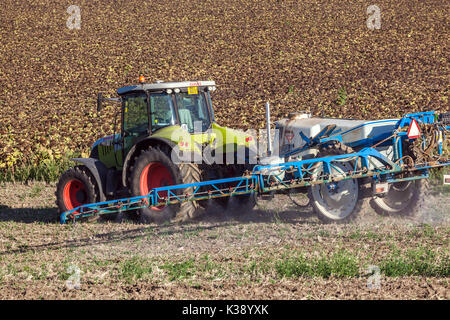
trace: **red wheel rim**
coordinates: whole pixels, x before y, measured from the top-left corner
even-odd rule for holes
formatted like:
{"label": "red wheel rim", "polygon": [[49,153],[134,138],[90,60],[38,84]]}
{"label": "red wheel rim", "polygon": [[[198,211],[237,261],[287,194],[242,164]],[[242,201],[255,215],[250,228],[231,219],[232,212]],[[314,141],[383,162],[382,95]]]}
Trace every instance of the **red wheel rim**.
{"label": "red wheel rim", "polygon": [[[140,178],[140,192],[142,196],[146,195],[154,188],[166,186],[173,185],[173,181],[172,176],[169,170],[165,166],[160,163],[156,162],[152,162],[147,165],[142,171]],[[159,198],[163,197],[167,197],[167,191],[158,193]],[[161,210],[166,207],[162,206],[159,207],[153,207],[150,209],[157,210]]]}
{"label": "red wheel rim", "polygon": [[72,179],[67,182],[64,188],[63,193],[63,198],[64,204],[67,210],[71,210],[79,206],[87,203],[87,191],[85,186],[80,180],[76,179]]}

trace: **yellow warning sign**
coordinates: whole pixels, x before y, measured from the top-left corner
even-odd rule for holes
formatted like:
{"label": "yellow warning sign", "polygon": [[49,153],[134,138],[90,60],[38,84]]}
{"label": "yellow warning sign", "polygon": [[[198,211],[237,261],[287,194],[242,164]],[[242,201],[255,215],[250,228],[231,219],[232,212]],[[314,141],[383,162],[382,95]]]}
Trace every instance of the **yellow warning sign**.
{"label": "yellow warning sign", "polygon": [[198,87],[188,87],[188,94],[198,94]]}

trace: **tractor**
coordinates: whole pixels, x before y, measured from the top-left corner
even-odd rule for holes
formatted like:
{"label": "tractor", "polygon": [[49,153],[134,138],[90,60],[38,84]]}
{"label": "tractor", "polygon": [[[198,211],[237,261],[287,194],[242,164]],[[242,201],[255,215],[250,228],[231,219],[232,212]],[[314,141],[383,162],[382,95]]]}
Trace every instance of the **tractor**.
{"label": "tractor", "polygon": [[[89,158],[76,158],[72,160],[79,164],[63,173],[57,185],[56,195],[59,214],[85,204],[110,200],[123,196],[146,196],[153,188],[172,185],[196,183],[201,181],[241,175],[249,169],[250,155],[255,143],[253,137],[240,131],[221,126],[215,122],[211,94],[216,88],[215,81],[161,82],[147,83],[141,75],[138,84],[117,89],[117,98],[105,98],[100,92],[97,97],[97,111],[100,112],[105,101],[114,102],[121,104],[121,130],[98,140],[92,146]],[[203,201],[190,201],[179,204],[155,207],[147,207],[127,214],[132,218],[147,222],[161,222],[173,219],[184,221],[200,215],[210,202]],[[249,195],[239,197],[239,201],[248,205],[252,203]],[[192,187],[178,192],[185,193],[193,192]],[[95,219],[100,216],[94,216],[90,219]]]}

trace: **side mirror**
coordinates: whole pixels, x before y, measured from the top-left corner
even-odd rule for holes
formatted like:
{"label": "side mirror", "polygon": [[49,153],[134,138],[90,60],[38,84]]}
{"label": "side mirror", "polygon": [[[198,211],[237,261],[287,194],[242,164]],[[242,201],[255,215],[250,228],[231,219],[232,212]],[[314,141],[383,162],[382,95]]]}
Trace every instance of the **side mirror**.
{"label": "side mirror", "polygon": [[103,94],[102,93],[98,93],[97,102],[97,112],[100,112],[102,108],[103,96]]}

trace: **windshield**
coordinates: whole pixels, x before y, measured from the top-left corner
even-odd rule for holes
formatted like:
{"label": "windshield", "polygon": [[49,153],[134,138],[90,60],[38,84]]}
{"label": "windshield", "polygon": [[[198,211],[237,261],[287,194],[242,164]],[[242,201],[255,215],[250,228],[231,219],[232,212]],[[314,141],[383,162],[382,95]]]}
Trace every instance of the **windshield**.
{"label": "windshield", "polygon": [[199,131],[203,132],[210,128],[211,123],[210,116],[208,110],[208,106],[206,98],[204,94],[196,94],[180,93],[176,95],[176,98],[180,123],[180,124],[186,126],[188,131],[191,133]]}

